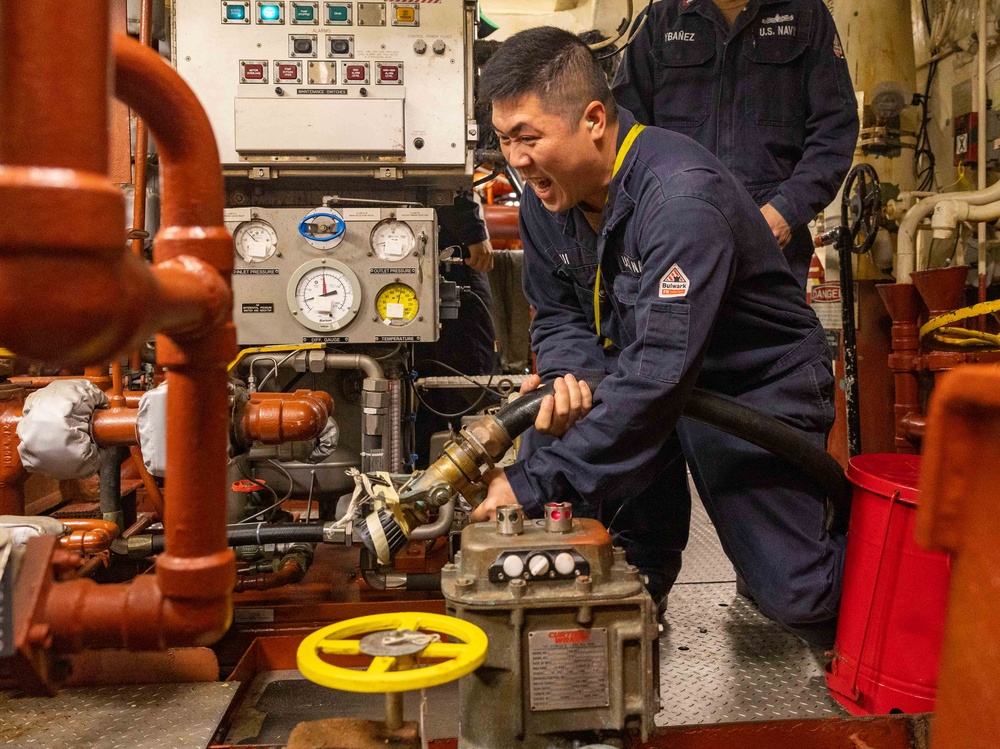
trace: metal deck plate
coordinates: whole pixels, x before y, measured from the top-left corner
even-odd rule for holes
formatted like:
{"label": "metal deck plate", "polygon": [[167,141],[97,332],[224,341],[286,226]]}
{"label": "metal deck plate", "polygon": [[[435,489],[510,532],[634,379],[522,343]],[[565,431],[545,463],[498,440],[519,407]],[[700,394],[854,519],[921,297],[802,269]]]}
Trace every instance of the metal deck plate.
{"label": "metal deck plate", "polygon": [[139,685],[67,689],[52,698],[15,698],[9,693],[0,693],[0,746],[39,749],[186,749],[207,746],[238,688],[238,683],[210,682],[205,683]]}
{"label": "metal deck plate", "polygon": [[692,506],[689,539],[683,555],[683,565],[676,584],[695,583],[735,582],[736,578],[734,569],[723,551],[713,524],[697,495],[695,488],[691,484]]}
{"label": "metal deck plate", "polygon": [[848,714],[828,694],[822,672],[827,659],[823,651],[811,647],[762,615],[750,602],[735,594],[735,571],[722,549],[713,526],[692,485],[691,531],[680,576],[670,595],[663,635],[660,639],[660,685],[662,709],[654,721],[661,726],[836,716]]}
{"label": "metal deck plate", "polygon": [[670,595],[667,622],[660,640],[660,686],[662,709],[654,721],[658,726],[800,718],[815,718],[846,714],[828,694],[823,677],[824,652],[809,646],[764,617],[752,604],[737,596],[732,583],[676,585]]}

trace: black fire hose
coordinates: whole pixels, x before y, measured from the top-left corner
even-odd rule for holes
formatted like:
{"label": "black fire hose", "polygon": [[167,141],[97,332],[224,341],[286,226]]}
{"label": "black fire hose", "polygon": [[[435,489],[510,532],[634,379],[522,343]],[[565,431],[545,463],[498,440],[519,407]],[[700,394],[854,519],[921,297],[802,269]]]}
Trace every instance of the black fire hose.
{"label": "black fire hose", "polygon": [[[324,541],[324,527],[323,523],[315,524],[294,523],[272,524],[247,523],[227,526],[227,544],[232,547],[284,543],[319,543]],[[164,551],[165,537],[162,533],[152,536],[150,553],[157,554]]]}
{"label": "black fire hose", "polygon": [[[823,488],[828,498],[827,528],[840,534],[846,532],[851,503],[851,486],[839,464],[823,449],[814,444],[798,430],[740,403],[734,398],[695,388],[685,404],[682,417],[723,431],[764,449],[794,465]],[[552,384],[547,384],[513,401],[494,414],[494,418],[512,439],[533,425],[543,396],[553,393]],[[587,378],[591,390],[596,391],[600,378]]]}

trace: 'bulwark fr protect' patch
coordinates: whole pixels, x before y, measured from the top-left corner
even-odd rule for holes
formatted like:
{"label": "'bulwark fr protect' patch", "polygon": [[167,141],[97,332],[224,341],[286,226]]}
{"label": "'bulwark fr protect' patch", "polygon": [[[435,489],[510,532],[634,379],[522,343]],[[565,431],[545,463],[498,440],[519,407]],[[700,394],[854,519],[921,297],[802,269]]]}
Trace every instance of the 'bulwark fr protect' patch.
{"label": "'bulwark fr protect' patch", "polygon": [[676,298],[685,297],[689,291],[690,283],[689,279],[677,264],[673,264],[660,280],[658,298]]}

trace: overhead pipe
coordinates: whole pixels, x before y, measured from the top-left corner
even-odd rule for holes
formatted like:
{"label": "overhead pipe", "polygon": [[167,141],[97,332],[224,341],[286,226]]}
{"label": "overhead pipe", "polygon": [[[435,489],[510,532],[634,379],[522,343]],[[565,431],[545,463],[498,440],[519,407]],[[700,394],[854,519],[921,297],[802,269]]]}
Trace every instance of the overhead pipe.
{"label": "overhead pipe", "polygon": [[[158,363],[167,368],[167,463],[164,523],[167,550],[157,559],[155,576],[141,575],[129,584],[99,586],[87,579],[54,584],[44,609],[55,647],[63,651],[107,647],[161,649],[175,645],[207,645],[223,635],[232,620],[231,592],[235,583],[235,556],[225,539],[226,451],[229,417],[227,364],[236,353],[235,330],[231,321],[231,240],[223,224],[223,183],[215,141],[208,119],[190,88],[157,54],[126,37],[115,37],[116,94],[145,120],[159,148],[163,189],[162,227],[154,243],[154,267],[151,274],[138,260],[122,251],[120,240],[104,242],[117,246],[117,253],[93,260],[98,278],[119,270],[110,293],[126,295],[121,319],[131,320],[130,284],[147,297],[142,302],[153,312],[139,314],[130,335],[122,335],[112,320],[110,335],[103,332],[109,321],[99,319],[84,345],[57,341],[53,349],[62,358],[109,356],[143,337],[150,322],[156,322]],[[102,0],[85,16],[101,20],[79,44],[58,44],[72,50],[73,63],[80,54],[106,57],[108,0]],[[4,18],[19,29],[25,25],[13,0],[0,0]],[[32,2],[50,17],[58,17],[57,0]],[[37,49],[50,49],[43,41],[52,30],[42,24]],[[76,118],[61,112],[57,119],[77,128]],[[87,144],[89,149],[103,148],[103,134]],[[24,264],[38,272],[38,257],[28,257]],[[104,78],[89,82],[104,94]],[[120,237],[121,223],[105,237]]]}
{"label": "overhead pipe", "polygon": [[[949,238],[960,222],[969,221],[978,222],[980,232],[985,233],[986,223],[1000,219],[1000,200],[980,205],[973,205],[959,200],[947,199],[936,203],[932,219],[932,227],[935,238]],[[981,252],[985,253],[986,244],[984,235],[980,245]],[[980,259],[981,268],[985,269],[985,257]],[[978,301],[986,301],[984,296]],[[984,276],[984,270],[979,275]]]}

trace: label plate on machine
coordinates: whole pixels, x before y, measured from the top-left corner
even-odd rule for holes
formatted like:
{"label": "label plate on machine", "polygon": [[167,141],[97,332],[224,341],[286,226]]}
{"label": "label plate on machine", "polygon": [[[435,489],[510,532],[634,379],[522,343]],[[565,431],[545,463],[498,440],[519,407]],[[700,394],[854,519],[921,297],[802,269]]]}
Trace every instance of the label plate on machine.
{"label": "label plate on machine", "polygon": [[528,632],[530,710],[537,711],[605,707],[610,705],[608,639],[607,628],[552,630]]}

